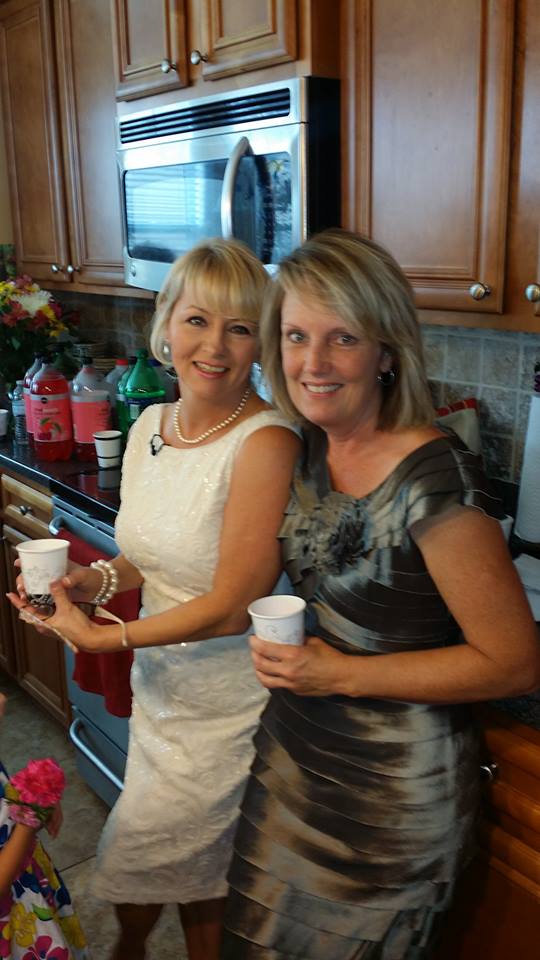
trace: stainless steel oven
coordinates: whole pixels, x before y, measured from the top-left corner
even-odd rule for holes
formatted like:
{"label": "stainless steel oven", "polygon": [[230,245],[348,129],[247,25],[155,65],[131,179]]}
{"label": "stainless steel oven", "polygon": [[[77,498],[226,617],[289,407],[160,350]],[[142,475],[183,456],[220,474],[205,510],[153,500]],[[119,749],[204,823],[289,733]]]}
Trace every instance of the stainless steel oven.
{"label": "stainless steel oven", "polygon": [[[72,720],[69,730],[69,736],[76,752],[77,767],[82,777],[108,805],[112,806],[122,788],[128,745],[128,718],[115,716],[107,710],[102,695],[83,691],[73,679],[75,654],[65,645],[65,656],[68,694],[72,710]],[[70,539],[70,556],[74,561],[83,560],[84,554],[90,548],[105,559],[118,553],[114,539],[114,530],[112,526],[57,496],[53,496],[53,516],[49,528],[52,535],[68,535]]]}
{"label": "stainless steel oven", "polygon": [[246,242],[270,270],[310,233],[340,223],[339,80],[303,77],[143,111],[118,119],[118,154],[123,212],[125,279],[131,285],[158,291],[172,262],[199,241],[212,236],[234,236]]}

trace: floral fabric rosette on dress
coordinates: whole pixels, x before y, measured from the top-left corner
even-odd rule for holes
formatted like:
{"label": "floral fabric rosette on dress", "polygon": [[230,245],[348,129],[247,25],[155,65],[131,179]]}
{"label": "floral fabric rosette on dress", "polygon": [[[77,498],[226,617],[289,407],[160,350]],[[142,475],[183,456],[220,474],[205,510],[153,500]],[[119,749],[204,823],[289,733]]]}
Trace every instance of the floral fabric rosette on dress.
{"label": "floral fabric rosette on dress", "polygon": [[30,761],[24,769],[11,777],[4,790],[5,799],[10,806],[10,819],[38,829],[46,823],[61,798],[65,785],[65,777],[62,769],[52,758]]}

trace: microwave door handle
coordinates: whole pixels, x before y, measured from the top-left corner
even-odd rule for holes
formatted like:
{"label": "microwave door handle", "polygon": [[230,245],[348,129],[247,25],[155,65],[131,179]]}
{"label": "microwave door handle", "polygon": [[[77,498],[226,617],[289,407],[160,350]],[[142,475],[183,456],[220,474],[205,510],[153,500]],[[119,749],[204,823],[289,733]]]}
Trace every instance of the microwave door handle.
{"label": "microwave door handle", "polygon": [[247,137],[241,137],[233,149],[227,162],[223,180],[221,200],[221,220],[222,236],[225,238],[233,237],[233,199],[235,183],[239,165],[242,158],[247,155],[252,153],[251,145]]}

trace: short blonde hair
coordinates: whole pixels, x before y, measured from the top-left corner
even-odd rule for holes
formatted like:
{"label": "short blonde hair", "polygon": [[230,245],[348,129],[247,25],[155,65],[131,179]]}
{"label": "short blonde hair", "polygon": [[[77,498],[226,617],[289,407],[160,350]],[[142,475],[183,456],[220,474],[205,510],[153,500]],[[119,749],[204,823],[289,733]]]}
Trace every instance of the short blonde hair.
{"label": "short blonde hair", "polygon": [[301,422],[303,418],[290,399],[283,372],[281,350],[281,309],[286,292],[315,300],[337,315],[351,328],[374,342],[380,343],[392,357],[392,369],[395,375],[395,383],[382,387],[382,401],[378,427],[387,429],[429,425],[433,422],[434,412],[424,364],[421,336],[410,285],[393,257],[372,240],[345,230],[333,228],[313,236],[282,261],[267,296],[261,322],[262,362],[265,376],[270,386],[274,403],[290,418]]}
{"label": "short blonde hair", "polygon": [[172,265],[157,299],[150,337],[150,346],[154,357],[164,364],[170,363],[170,359],[164,351],[167,329],[173,309],[186,288],[190,289],[199,305],[215,313],[237,319],[259,322],[264,295],[269,281],[268,275],[259,259],[239,240],[218,238],[205,240],[194,247]]}

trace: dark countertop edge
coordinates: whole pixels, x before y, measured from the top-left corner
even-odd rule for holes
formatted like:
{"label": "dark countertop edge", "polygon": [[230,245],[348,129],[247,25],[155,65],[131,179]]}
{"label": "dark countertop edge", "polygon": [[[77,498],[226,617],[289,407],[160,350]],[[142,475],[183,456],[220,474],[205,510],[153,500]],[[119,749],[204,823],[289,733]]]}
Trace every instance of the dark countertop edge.
{"label": "dark countertop edge", "polygon": [[[114,526],[119,504],[106,501],[112,498],[110,494],[101,499],[97,490],[95,496],[78,489],[74,480],[84,470],[84,464],[73,461],[64,461],[29,463],[19,458],[12,445],[8,443],[0,443],[0,465],[13,473],[46,487],[53,494],[60,496],[82,510],[90,513],[97,519]],[[32,459],[31,451],[27,447],[24,452],[28,459]]]}

